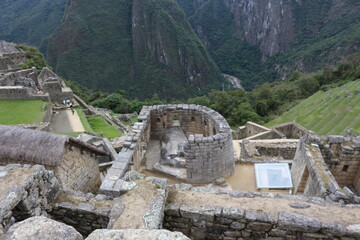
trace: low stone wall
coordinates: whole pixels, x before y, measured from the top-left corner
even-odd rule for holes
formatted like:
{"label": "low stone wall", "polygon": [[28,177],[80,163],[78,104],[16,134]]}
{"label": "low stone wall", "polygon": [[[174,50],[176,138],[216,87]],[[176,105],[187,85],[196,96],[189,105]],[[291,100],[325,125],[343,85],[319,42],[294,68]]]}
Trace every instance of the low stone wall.
{"label": "low stone wall", "polygon": [[171,231],[178,231],[183,233],[192,239],[225,239],[229,240],[244,239],[322,239],[339,239],[354,240],[360,238],[360,229],[359,225],[354,225],[346,227],[339,223],[328,224],[320,222],[315,219],[291,212],[283,211],[275,218],[265,212],[261,212],[232,208],[226,208],[206,206],[201,207],[187,206],[183,206],[171,204],[165,210],[165,221],[164,226]]}
{"label": "low stone wall", "polygon": [[40,95],[34,94],[30,88],[14,86],[9,86],[11,87],[0,87],[0,100],[36,100],[49,101],[49,96],[48,94],[44,94]]}
{"label": "low stone wall", "polygon": [[43,166],[37,165],[33,166],[29,165],[12,164],[0,167],[0,184],[2,191],[0,194],[0,239],[3,232],[7,230],[15,221],[20,221],[32,216],[47,215],[47,211],[51,210],[51,203],[56,196],[59,190],[59,184],[52,171],[47,171]]}
{"label": "low stone wall", "polygon": [[112,198],[104,195],[83,194],[82,192],[66,191],[61,193],[55,202],[52,210],[49,214],[56,220],[72,226],[84,236],[86,236],[97,229],[101,229],[106,228],[109,222],[109,217],[113,204]]}
{"label": "low stone wall", "polygon": [[295,147],[288,145],[290,146],[282,146],[270,145],[268,146],[255,146],[259,154],[262,156],[282,157],[283,159],[287,159],[291,160],[294,158],[296,150],[296,145]]}
{"label": "low stone wall", "polygon": [[283,239],[333,239],[354,240],[360,238],[360,225],[357,225],[359,219],[354,220],[354,225],[348,225],[338,222],[323,222],[311,217],[298,213],[296,213],[296,209],[316,208],[324,205],[346,209],[348,211],[358,210],[360,205],[349,205],[345,207],[335,204],[330,204],[319,198],[309,198],[302,196],[295,196],[279,194],[260,193],[218,190],[203,188],[192,188],[183,184],[182,186],[176,186],[184,191],[207,192],[215,195],[217,199],[221,199],[223,194],[228,194],[237,199],[246,198],[250,201],[255,201],[256,196],[265,199],[286,199],[289,205],[295,212],[287,211],[280,211],[277,215],[262,210],[254,210],[241,208],[241,204],[239,202],[239,208],[229,207],[220,207],[218,202],[215,207],[210,201],[207,205],[198,206],[194,205],[188,205],[181,202],[177,203],[176,199],[165,207],[165,211],[164,228],[174,231],[178,231],[183,233],[192,239],[226,239],[230,240],[243,239],[274,239],[278,240]]}

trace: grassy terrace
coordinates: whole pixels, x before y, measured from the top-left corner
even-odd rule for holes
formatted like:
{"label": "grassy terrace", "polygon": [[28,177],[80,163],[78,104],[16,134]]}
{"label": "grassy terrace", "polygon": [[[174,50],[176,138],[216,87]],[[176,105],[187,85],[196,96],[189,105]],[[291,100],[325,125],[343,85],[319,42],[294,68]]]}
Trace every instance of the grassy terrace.
{"label": "grassy terrace", "polygon": [[320,91],[313,95],[285,113],[281,116],[270,122],[265,126],[270,126],[291,121],[296,121],[308,129],[316,132],[322,135],[328,135],[345,134],[346,130],[349,130],[356,134],[360,135],[360,94],[355,94],[356,90],[360,91],[360,80],[356,80],[337,88],[331,89],[329,91],[325,92]]}
{"label": "grassy terrace", "polygon": [[117,128],[113,126],[108,124],[102,116],[95,116],[91,117],[88,117],[87,120],[89,123],[94,133],[99,134],[103,133],[105,137],[110,138],[114,138],[122,136],[122,134]]}
{"label": "grassy terrace", "polygon": [[47,110],[42,111],[43,105],[48,104],[40,100],[0,100],[0,124],[6,125],[27,124],[34,124],[42,122]]}

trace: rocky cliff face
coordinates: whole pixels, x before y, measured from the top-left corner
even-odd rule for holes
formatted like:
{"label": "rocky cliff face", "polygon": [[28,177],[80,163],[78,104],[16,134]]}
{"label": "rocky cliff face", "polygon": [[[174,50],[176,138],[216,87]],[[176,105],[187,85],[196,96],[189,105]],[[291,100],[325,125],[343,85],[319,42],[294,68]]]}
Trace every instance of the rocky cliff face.
{"label": "rocky cliff face", "polygon": [[[251,0],[196,0],[190,1],[178,0],[179,4],[188,15],[190,21],[199,36],[208,47],[215,61],[223,72],[235,75],[245,82],[248,88],[261,78],[265,81],[278,78],[272,74],[271,68],[284,78],[293,70],[312,71],[329,64],[334,64],[343,56],[359,50],[360,45],[358,39],[360,39],[360,2],[355,0]],[[244,62],[262,64],[259,70],[255,72],[252,65],[245,66]],[[257,51],[261,51],[261,57],[254,57]],[[227,63],[224,64],[224,56],[228,56]],[[264,73],[258,76],[256,72]],[[230,44],[234,49],[228,48]],[[272,77],[266,73],[271,73]]]}
{"label": "rocky cliff face", "polygon": [[283,51],[288,48],[289,44],[293,41],[295,36],[293,22],[293,16],[289,2],[285,0],[244,0],[242,1],[224,1],[225,5],[229,10],[233,16],[233,18],[235,29],[235,33],[240,36],[243,36],[248,43],[259,46],[264,55],[268,56],[272,56],[281,51]]}
{"label": "rocky cliff face", "polygon": [[120,88],[127,90],[131,96],[141,98],[150,97],[155,93],[167,98],[183,98],[201,94],[213,88],[220,89],[225,81],[201,41],[192,29],[185,16],[174,0],[157,1],[153,0],[136,0],[132,1],[120,0],[106,0],[101,3],[101,9],[94,3],[83,0],[70,0],[67,5],[64,19],[61,25],[51,37],[48,54],[48,60],[55,70],[67,78],[75,80],[96,89],[109,90]]}

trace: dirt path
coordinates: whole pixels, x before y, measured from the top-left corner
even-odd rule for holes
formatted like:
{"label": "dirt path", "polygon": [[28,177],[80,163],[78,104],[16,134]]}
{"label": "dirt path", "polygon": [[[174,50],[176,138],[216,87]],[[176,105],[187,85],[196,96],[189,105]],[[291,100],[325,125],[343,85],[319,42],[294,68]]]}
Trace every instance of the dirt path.
{"label": "dirt path", "polygon": [[69,109],[66,110],[60,111],[59,112],[55,114],[54,121],[52,122],[52,126],[51,126],[54,132],[84,132],[85,130],[82,124],[79,116],[76,110],[74,113]]}

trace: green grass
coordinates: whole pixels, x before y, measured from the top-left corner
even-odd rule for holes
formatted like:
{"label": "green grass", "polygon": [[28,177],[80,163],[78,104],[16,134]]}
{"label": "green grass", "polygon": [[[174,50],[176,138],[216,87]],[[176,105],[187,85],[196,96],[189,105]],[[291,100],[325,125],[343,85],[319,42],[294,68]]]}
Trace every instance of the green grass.
{"label": "green grass", "polygon": [[[321,135],[335,135],[339,134],[344,135],[348,129],[349,130],[356,134],[360,135],[360,94],[356,95],[355,90],[360,90],[360,80],[356,80],[340,87],[334,88],[326,92],[320,91],[303,101],[287,112],[265,125],[270,126],[291,121],[295,121],[302,125],[308,129],[316,132]],[[349,97],[345,97],[347,91],[350,95]]]}
{"label": "green grass", "polygon": [[93,132],[93,130],[90,125],[82,109],[80,108],[76,108],[76,110],[80,118],[82,125],[83,125],[86,132]]}
{"label": "green grass", "polygon": [[97,134],[99,134],[103,133],[105,138],[114,138],[122,136],[122,134],[117,128],[113,126],[108,124],[102,116],[94,116],[92,117],[88,117],[87,119],[93,131]]}
{"label": "green grass", "polygon": [[46,103],[40,100],[0,100],[0,124],[6,125],[27,124],[36,124],[42,122],[44,117],[46,113],[46,107],[44,112],[41,107]]}

